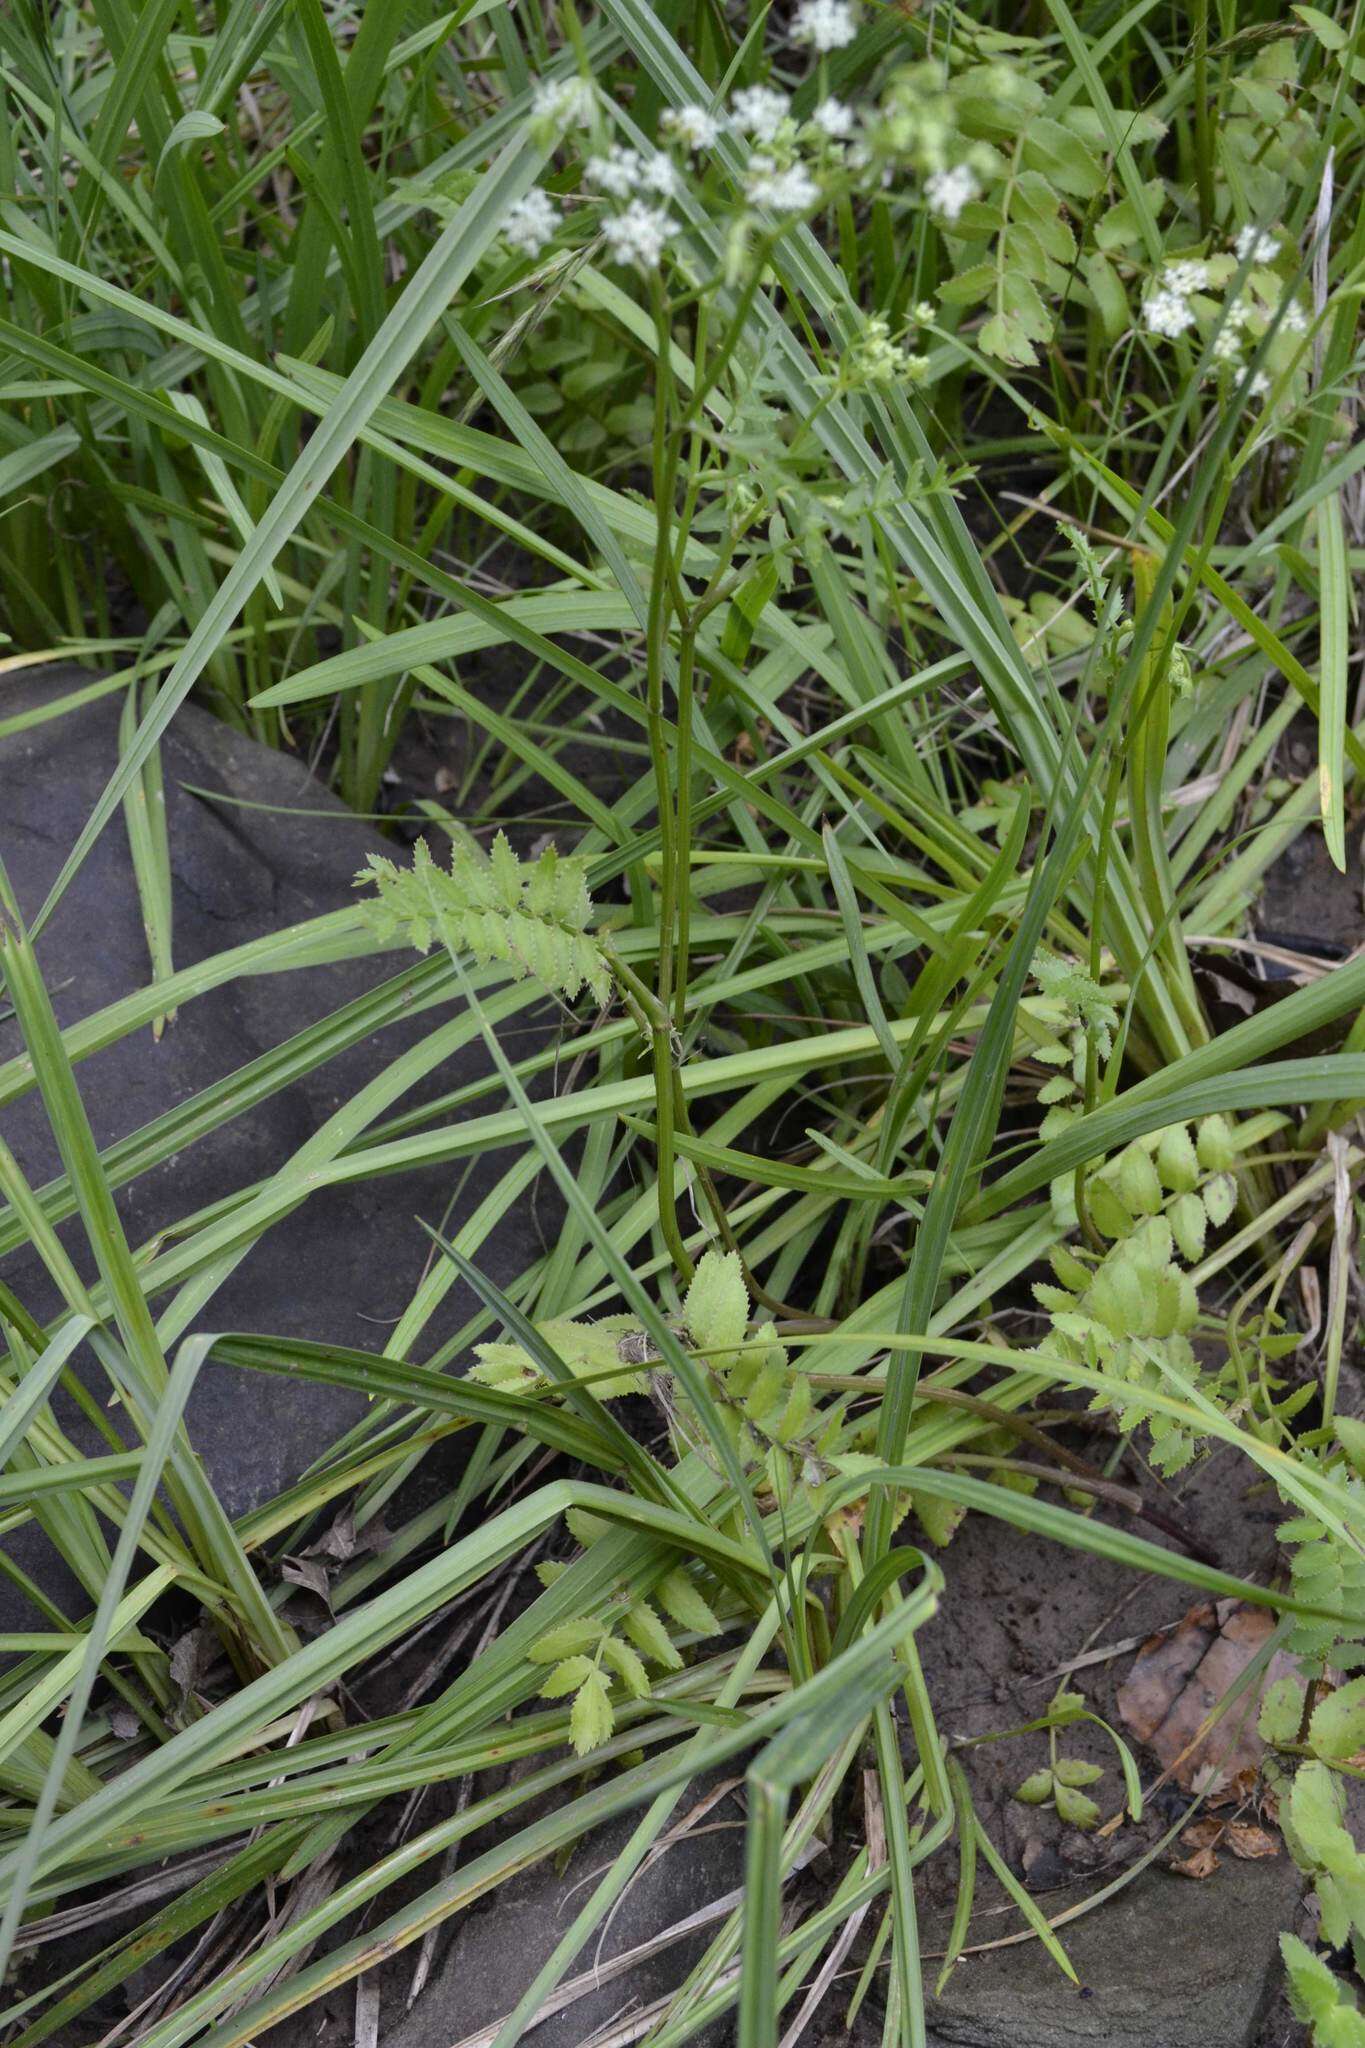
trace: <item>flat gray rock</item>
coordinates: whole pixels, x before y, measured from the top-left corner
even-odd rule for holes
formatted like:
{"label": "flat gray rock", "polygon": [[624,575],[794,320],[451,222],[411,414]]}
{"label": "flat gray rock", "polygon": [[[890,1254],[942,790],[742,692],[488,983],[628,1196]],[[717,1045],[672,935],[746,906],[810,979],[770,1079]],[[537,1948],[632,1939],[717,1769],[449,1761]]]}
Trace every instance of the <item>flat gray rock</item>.
{"label": "flat gray rock", "polygon": [[[559,1989],[570,1999],[526,2033],[527,2048],[581,2048],[612,2022],[642,2011],[677,1988],[721,1928],[730,1898],[744,1883],[743,1810],[730,1794],[705,1811],[698,1827],[646,1858],[602,1927],[567,1971]],[[387,2048],[483,2048],[558,1944],[627,1843],[640,1817],[632,1813],[584,1837],[562,1871],[551,1859],[501,1885],[488,1905],[461,1917],[442,1960],[410,2011],[403,2011],[412,1966],[399,1964],[387,1981],[380,2039]],[[699,2048],[720,2048],[733,2038],[733,2011],[693,2037]],[[675,1829],[709,1792],[696,1784],[685,1791],[670,1824]],[[668,1939],[671,1931],[700,1914],[706,1921],[681,1939]]]}
{"label": "flat gray rock", "polygon": [[1155,1867],[1088,1915],[1058,1930],[1082,1985],[1071,1987],[1036,1941],[970,1958],[958,1965],[941,1998],[929,2001],[929,2048],[1191,2048],[1241,2048],[1252,2041],[1280,1981],[1278,1935],[1292,1924],[1303,1883],[1286,1854],[1270,1862],[1225,1861],[1210,1879],[1194,1882]]}
{"label": "flat gray rock", "polygon": [[[336,802],[295,760],[245,738],[193,704],[183,706],[161,745],[173,880],[174,960],[177,969],[353,901],[352,878],[371,851],[393,847]],[[321,1191],[276,1224],[237,1267],[198,1319],[199,1329],[284,1334],[378,1351],[417,1287],[431,1248],[417,1218],[454,1230],[496,1183],[512,1155],[495,1153],[472,1162]],[[114,1142],[413,963],[413,956],[393,954],[236,981],[187,1002],[158,1042],[146,1027],[77,1064],[77,1081],[100,1146]],[[276,1170],[353,1093],[450,1012],[432,1008],[372,1035],[117,1191],[118,1208],[131,1245]],[[24,915],[32,918],[116,765],[120,691],[0,740],[0,850]],[[210,1364],[191,1398],[189,1432],[229,1513],[239,1515],[284,1489],[366,1409],[362,1395]],[[38,955],[60,1022],[66,1027],[150,981],[150,963],[122,816],[108,825],[38,940]],[[0,1130],[35,1187],[59,1171],[43,1105],[33,1092],[0,1112]],[[504,1218],[479,1254],[483,1267],[502,1285],[513,1281],[543,1249],[529,1199]],[[9,718],[92,682],[87,671],[60,667],[4,679],[0,717]],[[57,1313],[59,1299],[35,1256],[21,1251],[0,1262],[0,1276],[41,1321]],[[421,1343],[424,1358],[477,1306],[463,1283],[454,1286]],[[479,1043],[446,1062],[423,1091],[430,1098],[489,1071]],[[92,1262],[75,1219],[61,1233],[80,1272],[92,1278]],[[0,1021],[0,1059],[22,1049],[16,1023]],[[212,802],[199,789],[279,810]],[[33,1530],[16,1540],[32,1570]],[[8,1615],[15,1597],[0,1588],[0,1609]]]}

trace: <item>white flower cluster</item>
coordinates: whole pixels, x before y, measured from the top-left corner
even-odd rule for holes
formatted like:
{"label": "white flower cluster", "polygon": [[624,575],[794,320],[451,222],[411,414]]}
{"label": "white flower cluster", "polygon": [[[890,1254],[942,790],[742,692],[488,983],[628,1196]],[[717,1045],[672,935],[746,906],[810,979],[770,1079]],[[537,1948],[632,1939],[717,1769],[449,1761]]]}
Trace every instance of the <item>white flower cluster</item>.
{"label": "white flower cluster", "polygon": [[858,29],[854,9],[844,0],[801,0],[793,19],[791,32],[794,42],[807,45],[822,54],[852,44]]}
{"label": "white flower cluster", "polygon": [[1239,263],[1249,262],[1261,266],[1266,266],[1274,262],[1280,250],[1280,239],[1275,233],[1259,228],[1253,223],[1240,228],[1233,245],[1234,251]]}
{"label": "white flower cluster", "polygon": [[[567,129],[590,127],[597,115],[597,95],[590,81],[577,75],[568,78],[538,82],[532,93],[531,122],[547,143]],[[534,257],[553,239],[561,216],[552,195],[536,186],[510,206],[501,226],[504,241],[518,253]]]}
{"label": "white flower cluster", "polygon": [[590,157],[585,166],[585,176],[588,182],[612,197],[629,198],[647,190],[666,198],[676,196],[680,188],[678,174],[670,158],[662,152],[651,152],[644,156],[632,148],[613,144],[605,156],[597,155]]}
{"label": "white flower cluster", "polygon": [[685,105],[679,108],[665,110],[660,121],[664,131],[673,135],[686,149],[700,151],[714,147],[721,133],[721,124],[713,114],[699,105]]}
{"label": "white flower cluster", "polygon": [[825,98],[817,107],[812,118],[817,129],[830,140],[841,141],[848,139],[854,131],[856,117],[852,108],[831,95]]}
{"label": "white flower cluster", "polygon": [[592,122],[596,109],[596,97],[592,84],[579,75],[562,80],[542,82],[535,87],[532,98],[532,119],[536,122],[561,128],[586,127]]}
{"label": "white flower cluster", "polygon": [[602,224],[602,233],[614,261],[647,270],[658,269],[666,243],[676,228],[665,208],[651,206],[636,198],[619,214],[605,218]]}
{"label": "white flower cluster", "polygon": [[1149,332],[1163,338],[1176,338],[1195,323],[1196,315],[1187,297],[1169,285],[1160,284],[1144,299],[1143,318]]}
{"label": "white flower cluster", "polygon": [[1166,289],[1181,296],[1187,296],[1205,289],[1209,281],[1209,266],[1204,261],[1196,259],[1183,259],[1168,265],[1163,275],[1162,284]]}
{"label": "white flower cluster", "polygon": [[[764,84],[742,88],[731,100],[728,124],[734,132],[756,144],[743,173],[742,188],[748,206],[782,216],[796,216],[811,209],[819,200],[822,192],[817,178],[798,155],[799,136],[792,114],[791,99],[786,93]],[[854,116],[833,99],[825,101],[822,110],[836,128],[845,120],[850,131]],[[798,14],[813,17],[826,0],[809,0]],[[815,121],[817,132],[828,141],[834,137],[818,114]],[[832,7],[831,11],[850,16],[850,9]],[[805,39],[814,40],[815,30]]]}
{"label": "white flower cluster", "polygon": [[503,236],[512,248],[527,255],[535,255],[552,239],[558,225],[559,215],[551,196],[539,187],[534,187],[510,207],[503,223]]}
{"label": "white flower cluster", "polygon": [[936,170],[925,182],[925,195],[931,208],[948,225],[954,224],[966,206],[977,197],[980,188],[974,172],[966,164],[947,169]]}
{"label": "white flower cluster", "polygon": [[762,143],[772,142],[789,116],[791,107],[790,97],[781,91],[761,84],[740,89],[733,97],[730,108],[730,124],[736,132]]}
{"label": "white flower cluster", "polygon": [[1245,329],[1251,317],[1250,307],[1242,300],[1237,300],[1225,306],[1220,327],[1213,341],[1211,351],[1214,361],[1222,363],[1235,363],[1240,360]]}
{"label": "white flower cluster", "polygon": [[800,213],[814,205],[820,197],[820,187],[805,166],[798,162],[782,167],[771,157],[756,152],[751,158],[745,175],[744,188],[749,205],[765,208],[777,213]]}
{"label": "white flower cluster", "polygon": [[[1251,265],[1263,272],[1281,254],[1282,240],[1279,234],[1249,223],[1232,238],[1229,253],[1204,258],[1182,257],[1168,263],[1150,287],[1142,303],[1142,320],[1150,335],[1173,340],[1197,326],[1201,311],[1194,303],[1196,294],[1225,292],[1233,282],[1233,267]],[[1234,297],[1228,296],[1212,309],[1217,321],[1209,346],[1210,367],[1240,372],[1249,343],[1253,348],[1276,322],[1275,370],[1258,369],[1251,375],[1247,387],[1252,397],[1263,398],[1271,391],[1275,377],[1293,369],[1293,350],[1278,348],[1279,337],[1301,336],[1308,330],[1309,318],[1303,305],[1281,292],[1278,304],[1264,277]],[[1207,300],[1203,312],[1211,311]]]}
{"label": "white flower cluster", "polygon": [[1197,314],[1190,301],[1193,294],[1206,290],[1210,283],[1211,273],[1209,263],[1197,258],[1180,258],[1168,264],[1143,302],[1143,320],[1150,334],[1172,340],[1195,325]]}
{"label": "white flower cluster", "polygon": [[[726,106],[691,103],[666,110],[660,119],[660,148],[607,140],[607,109],[591,80],[578,76],[539,83],[532,94],[532,117],[546,146],[572,127],[590,131],[583,141],[582,185],[587,207],[568,202],[571,214],[594,222],[612,261],[646,270],[657,268],[678,226],[671,204],[683,198],[689,173],[686,157],[711,150],[728,134],[748,149],[738,180],[746,209],[768,216],[770,233],[817,208],[833,180],[892,182],[894,164],[905,155],[880,133],[878,109],[859,110],[827,92],[806,117],[797,117],[790,94],[766,82],[741,86]],[[952,228],[982,189],[977,168],[970,162],[949,163],[942,149],[925,162],[919,150],[914,167],[923,179],[923,198],[940,224]],[[796,0],[790,35],[820,57],[851,44],[859,24],[852,0]],[[564,215],[549,192],[537,188],[512,205],[503,224],[503,241],[517,253],[535,257],[554,238]],[[736,226],[741,243],[746,229],[742,216]]]}

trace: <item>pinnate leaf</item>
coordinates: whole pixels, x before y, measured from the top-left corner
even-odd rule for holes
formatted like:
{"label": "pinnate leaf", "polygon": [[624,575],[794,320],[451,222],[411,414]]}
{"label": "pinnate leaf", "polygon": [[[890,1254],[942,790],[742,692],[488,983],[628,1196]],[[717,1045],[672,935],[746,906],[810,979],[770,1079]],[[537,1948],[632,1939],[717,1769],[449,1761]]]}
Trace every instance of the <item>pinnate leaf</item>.
{"label": "pinnate leaf", "polygon": [[1365,1675],[1354,1679],[1321,1698],[1313,1711],[1309,1728],[1309,1742],[1316,1755],[1328,1761],[1344,1761],[1365,1749]]}
{"label": "pinnate leaf", "polygon": [[680,1567],[669,1572],[655,1590],[655,1595],[662,1607],[681,1627],[702,1635],[713,1635],[721,1632],[721,1625],[707,1601],[684,1569]]}
{"label": "pinnate leaf", "polygon": [[684,1315],[688,1331],[696,1347],[707,1352],[723,1351],[743,1344],[751,1306],[738,1254],[710,1249],[701,1257],[684,1301]]}
{"label": "pinnate leaf", "polygon": [[576,1620],[559,1624],[546,1632],[526,1653],[531,1662],[542,1664],[550,1664],[595,1646],[602,1633],[602,1624],[589,1620]]}
{"label": "pinnate leaf", "polygon": [[651,1687],[644,1664],[635,1649],[614,1635],[608,1635],[602,1640],[601,1651],[603,1661],[616,1673],[628,1692],[637,1698],[647,1698]]}
{"label": "pinnate leaf", "polygon": [[649,1602],[643,1600],[633,1604],[625,1615],[622,1626],[639,1651],[650,1661],[665,1669],[682,1669],[683,1659],[673,1642],[662,1619]]}
{"label": "pinnate leaf", "polygon": [[579,1654],[567,1658],[555,1665],[540,1689],[540,1696],[549,1699],[561,1698],[577,1690],[596,1668],[591,1658]]}
{"label": "pinnate leaf", "polygon": [[581,1685],[575,1697],[570,1717],[570,1735],[574,1751],[581,1756],[600,1746],[610,1738],[614,1727],[614,1714],[605,1680],[599,1670],[594,1667]]}

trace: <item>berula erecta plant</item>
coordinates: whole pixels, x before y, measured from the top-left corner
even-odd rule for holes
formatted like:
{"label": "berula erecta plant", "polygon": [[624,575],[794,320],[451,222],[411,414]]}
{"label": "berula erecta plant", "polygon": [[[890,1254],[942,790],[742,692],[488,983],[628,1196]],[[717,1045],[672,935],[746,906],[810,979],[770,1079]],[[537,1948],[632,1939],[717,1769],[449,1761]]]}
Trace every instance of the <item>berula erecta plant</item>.
{"label": "berula erecta plant", "polygon": [[[48,1633],[13,1639],[0,1687],[0,1947],[10,2048],[75,2038],[151,1959],[212,1953],[138,2007],[141,2048],[235,2048],[409,1950],[419,1977],[455,1915],[620,1813],[640,1819],[495,2034],[511,2048],[607,1921],[698,1778],[734,1763],[748,1803],[745,1894],[638,2036],[664,2048],[729,2012],[742,2048],[797,2041],[822,2007],[918,2048],[926,2026],[916,1887],[929,1857],[959,1859],[946,1976],[969,1945],[979,1870],[1071,1978],[1064,1943],[973,1805],[970,1748],[941,1727],[916,1640],[952,1587],[952,1538],[967,1514],[1278,1616],[1241,1686],[1242,1710],[1278,1648],[1300,1659],[1259,1708],[1288,1848],[1314,1887],[1319,1941],[1284,1940],[1290,1994],[1321,2048],[1365,2043],[1365,1862],[1342,1818],[1365,1748],[1365,1465],[1354,1266],[1365,1081],[1365,966],[1258,930],[1257,892],[1296,842],[1353,874],[1365,727],[1351,666],[1365,452],[1354,437],[1365,232],[1361,6],[893,6],[846,0],[454,0],[55,1],[0,14],[2,667],[62,654],[91,675],[40,715],[121,692],[120,764],[31,927],[0,880],[0,969],[26,1052],[0,1067],[0,1102],[40,1091],[64,1170],[39,1188],[0,1145],[0,1247],[37,1247],[65,1305],[49,1325],[0,1288],[5,1528],[33,1519],[76,1575],[90,1611],[67,1619],[24,1579]],[[81,1102],[80,1060],[128,1033],[162,1034],[214,982],[338,955],[394,955],[373,994],[252,1066],[254,1102],[368,1034],[400,998],[437,1021],[270,1176],[142,1247],[125,1236],[116,1192],[232,1114],[217,1084],[102,1155]],[[358,811],[431,832],[360,875],[354,907],[191,970],[177,966],[159,745],[190,692],[243,732],[298,752]],[[230,1267],[327,1178],[386,1177],[497,1151],[500,1198],[450,1230],[380,1354],[279,1337],[194,1336]],[[275,1501],[234,1524],[219,1509],[181,1416],[207,1358],[365,1392],[366,1418]],[[148,930],[146,987],[111,1010],[59,1030],[34,943],[101,832],[126,832]],[[1283,1573],[1246,1583],[1164,1537],[1146,1472],[1192,1484],[1217,1446],[1282,1510]],[[284,1614],[282,1568],[339,1513],[369,1527],[439,1436],[469,1437],[462,1475],[333,1576],[327,1629],[301,1641]],[[353,1682],[459,1597],[490,1621],[479,1651],[392,1715],[358,1719]],[[1086,1702],[1064,1686],[1033,1726],[1039,1761],[1017,1796],[1083,1828],[1102,1818],[1106,1778],[1066,1746]],[[558,1242],[504,1290],[479,1270],[493,1216],[541,1179],[563,1209]],[[179,1874],[70,1969],[34,1936],[166,1865]],[[1210,979],[1268,965],[1299,985],[1227,1022]],[[174,1585],[217,1649],[188,1687],[164,1615]],[[462,1788],[439,1819],[390,1840],[385,1802],[437,1783]],[[838,1813],[853,1847],[823,1891],[788,1887]],[[50,1406],[62,1391],[99,1416],[110,1454],[85,1455]],[[454,1049],[484,1040],[488,1086],[432,1095]],[[420,738],[451,764],[438,787],[405,794],[403,747]],[[1112,1728],[1125,1817],[1144,1813],[1141,1765]],[[459,1279],[481,1308],[443,1344],[432,1322]],[[1298,1283],[1322,1266],[1326,1310],[1305,1328]],[[533,1018],[553,1042],[523,1057],[508,1031]],[[1128,1883],[1178,1836],[1184,1817],[1126,1866]]]}

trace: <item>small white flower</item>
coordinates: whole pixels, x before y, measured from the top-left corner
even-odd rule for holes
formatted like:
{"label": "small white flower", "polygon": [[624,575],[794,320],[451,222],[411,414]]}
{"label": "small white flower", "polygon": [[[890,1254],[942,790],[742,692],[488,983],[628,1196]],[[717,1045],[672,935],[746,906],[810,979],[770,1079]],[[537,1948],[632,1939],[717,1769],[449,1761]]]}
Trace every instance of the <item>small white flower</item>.
{"label": "small white flower", "polygon": [[933,302],[928,300],[924,300],[917,303],[913,309],[912,317],[915,323],[922,326],[932,324],[936,317],[936,308]]}
{"label": "small white flower", "polygon": [[1252,376],[1249,387],[1250,394],[1255,397],[1264,397],[1269,393],[1271,386],[1269,377],[1265,371],[1257,371]]}
{"label": "small white flower", "polygon": [[642,181],[643,167],[641,158],[635,149],[613,144],[606,156],[594,155],[589,158],[585,166],[585,176],[590,184],[613,197],[628,198],[637,191]]}
{"label": "small white flower", "polygon": [[1234,241],[1234,250],[1239,262],[1250,262],[1263,266],[1272,263],[1278,254],[1280,247],[1279,237],[1272,232],[1261,229],[1254,224],[1247,224],[1240,229]]}
{"label": "small white flower", "polygon": [[636,199],[620,214],[602,221],[602,233],[614,260],[623,264],[632,263],[643,269],[658,268],[667,239],[675,232],[674,224],[662,208],[652,207]]}
{"label": "small white flower", "polygon": [[592,155],[585,164],[585,175],[589,183],[612,197],[626,199],[645,189],[666,197],[674,196],[679,189],[678,175],[670,159],[663,152],[653,152],[643,158],[634,148],[614,144],[605,156]]}
{"label": "small white flower", "polygon": [[642,180],[645,188],[665,198],[675,197],[681,189],[678,174],[671,160],[662,152],[651,152],[643,161],[641,168]]}
{"label": "small white flower", "polygon": [[718,139],[721,125],[712,114],[699,105],[685,105],[679,108],[666,110],[662,117],[662,126],[676,137],[686,147],[692,150],[712,149]]}
{"label": "small white flower", "polygon": [[793,41],[810,45],[818,52],[823,53],[846,46],[855,39],[857,24],[853,8],[844,0],[801,0],[792,23]]}
{"label": "small white flower", "polygon": [[737,130],[761,142],[771,141],[788,115],[791,101],[785,93],[766,86],[757,85],[746,88],[735,94],[731,104],[731,118]]}
{"label": "small white flower", "polygon": [[835,97],[831,96],[822,101],[812,117],[814,123],[829,139],[846,140],[853,132],[855,121],[853,110]]}
{"label": "small white flower", "polygon": [[745,179],[745,194],[750,205],[782,213],[799,213],[814,205],[820,197],[820,186],[800,163],[782,169],[769,157],[756,155],[750,160]]}
{"label": "small white flower", "polygon": [[510,207],[503,223],[503,237],[512,247],[533,256],[553,238],[558,222],[558,212],[549,194],[539,187],[534,187]]}
{"label": "small white flower", "polygon": [[954,168],[936,171],[926,180],[925,191],[930,207],[950,225],[956,221],[965,207],[978,195],[979,187],[976,177],[967,165],[960,165]]}
{"label": "small white flower", "polygon": [[532,97],[532,115],[534,119],[563,126],[585,126],[592,120],[595,109],[595,94],[591,82],[581,77],[538,83]]}
{"label": "small white flower", "polygon": [[1171,291],[1183,296],[1203,289],[1208,281],[1208,266],[1203,261],[1195,259],[1175,262],[1167,267],[1162,278],[1162,284]]}
{"label": "small white flower", "polygon": [[1241,342],[1237,333],[1231,326],[1224,325],[1213,340],[1211,351],[1213,359],[1220,362],[1234,362],[1240,359]]}
{"label": "small white flower", "polygon": [[1297,303],[1292,302],[1286,306],[1281,321],[1281,332],[1292,335],[1306,333],[1308,326],[1307,315],[1303,307]]}
{"label": "small white flower", "polygon": [[1145,324],[1151,333],[1173,339],[1195,323],[1195,315],[1188,301],[1183,295],[1164,286],[1158,286],[1145,300],[1143,310]]}

